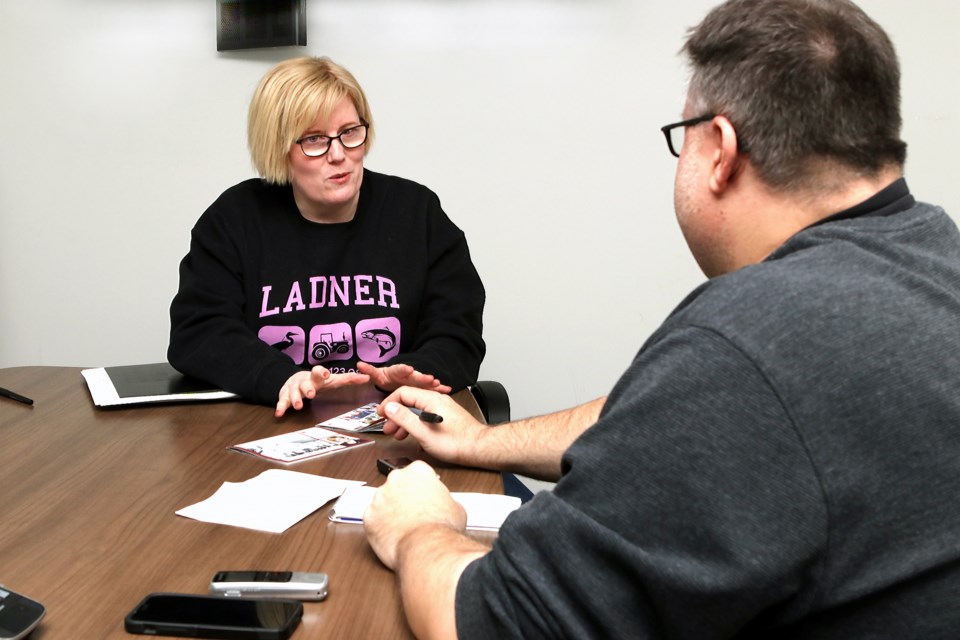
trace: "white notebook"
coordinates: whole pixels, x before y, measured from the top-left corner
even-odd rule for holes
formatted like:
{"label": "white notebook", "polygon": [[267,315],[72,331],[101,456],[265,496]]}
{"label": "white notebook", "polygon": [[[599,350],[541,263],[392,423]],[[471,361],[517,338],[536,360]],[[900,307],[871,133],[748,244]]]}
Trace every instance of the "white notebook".
{"label": "white notebook", "polygon": [[[510,513],[520,507],[522,501],[518,497],[495,494],[471,493],[462,493],[452,492],[451,497],[463,506],[467,514],[467,528],[475,530],[497,531]],[[378,488],[367,486],[351,486],[346,488],[329,513],[329,519],[336,522],[362,523],[363,514]]]}

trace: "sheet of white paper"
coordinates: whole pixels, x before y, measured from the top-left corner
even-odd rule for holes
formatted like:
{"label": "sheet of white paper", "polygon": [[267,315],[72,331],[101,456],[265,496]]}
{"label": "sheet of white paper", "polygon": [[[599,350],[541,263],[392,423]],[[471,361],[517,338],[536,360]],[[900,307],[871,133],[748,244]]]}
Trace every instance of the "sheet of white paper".
{"label": "sheet of white paper", "polygon": [[178,515],[206,522],[235,526],[276,533],[282,532],[341,494],[347,487],[365,484],[360,481],[341,480],[299,472],[277,469],[270,469],[251,479],[238,483],[225,482],[210,498],[177,511]]}
{"label": "sheet of white paper", "polygon": [[[517,497],[495,494],[453,492],[451,495],[453,499],[463,505],[467,514],[467,529],[497,531],[510,513],[521,506],[521,500]],[[351,523],[362,523],[363,513],[372,500],[377,487],[358,486],[346,489],[330,511],[329,517],[332,521]]]}
{"label": "sheet of white paper", "polygon": [[105,368],[84,369],[80,372],[86,381],[95,405],[101,407],[189,400],[215,400],[235,398],[236,394],[223,391],[216,391],[180,394],[120,398],[118,393]]}

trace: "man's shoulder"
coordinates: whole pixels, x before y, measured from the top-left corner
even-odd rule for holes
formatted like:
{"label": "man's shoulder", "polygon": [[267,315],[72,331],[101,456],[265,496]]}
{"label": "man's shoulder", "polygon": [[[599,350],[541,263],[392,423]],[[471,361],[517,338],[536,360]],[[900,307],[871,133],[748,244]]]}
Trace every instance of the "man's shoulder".
{"label": "man's shoulder", "polygon": [[753,316],[782,315],[788,307],[794,309],[798,306],[818,306],[822,297],[813,294],[838,286],[830,269],[817,261],[796,260],[764,262],[748,266],[731,273],[716,277],[705,283],[691,294],[678,310],[689,323],[722,326],[734,323],[752,323]]}
{"label": "man's shoulder", "polygon": [[905,322],[931,309],[931,287],[960,301],[960,238],[952,221],[941,209],[920,204],[897,216],[836,223],[835,228],[814,228],[797,235],[767,260],[712,279],[696,290],[679,306],[668,322],[674,327],[689,325],[701,327],[729,336],[750,337],[757,340],[818,331],[851,330],[880,316]]}

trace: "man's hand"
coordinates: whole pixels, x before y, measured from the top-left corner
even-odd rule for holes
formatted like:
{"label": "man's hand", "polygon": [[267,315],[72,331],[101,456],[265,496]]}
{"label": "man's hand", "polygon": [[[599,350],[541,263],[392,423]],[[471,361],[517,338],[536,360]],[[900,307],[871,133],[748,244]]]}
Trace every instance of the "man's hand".
{"label": "man's hand", "polygon": [[451,393],[452,387],[442,384],[440,380],[429,374],[420,373],[408,364],[397,364],[384,367],[377,367],[364,362],[359,362],[357,366],[359,372],[368,376],[375,386],[385,391],[392,391],[404,386],[408,386],[431,390],[441,393]]}
{"label": "man's hand", "polygon": [[432,467],[422,461],[415,461],[407,467],[390,472],[385,483],[377,492],[372,502],[363,515],[363,525],[372,548],[384,564],[393,571],[397,569],[398,548],[405,537],[413,531],[423,526],[438,525],[448,527],[453,531],[464,532],[466,525],[466,514],[463,506],[454,501]]}
{"label": "man's hand", "polygon": [[456,586],[467,565],[489,552],[489,546],[465,536],[466,514],[462,506],[454,501],[431,467],[422,461],[415,461],[406,468],[392,471],[363,516],[363,524],[369,543],[384,565],[397,572],[407,620],[417,638],[456,638],[455,602]]}
{"label": "man's hand", "polygon": [[[422,449],[437,459],[460,464],[472,464],[471,454],[478,438],[491,428],[475,419],[449,396],[430,391],[408,387],[402,387],[387,397],[378,407],[378,413],[388,418],[383,427],[384,434],[393,436],[400,441],[409,435],[418,441]],[[406,407],[413,407],[442,416],[442,423],[425,423]]]}
{"label": "man's hand", "polygon": [[[566,410],[491,427],[474,419],[451,396],[403,386],[388,396],[378,407],[378,412],[387,418],[382,431],[400,440],[412,435],[423,449],[437,459],[461,465],[517,473],[539,479],[555,482],[560,478],[562,457],[573,441],[597,421],[606,399],[600,398]],[[406,407],[413,407],[442,416],[443,422],[428,423],[421,420]]]}
{"label": "man's hand", "polygon": [[318,392],[330,390],[351,385],[364,384],[370,382],[370,376],[360,373],[333,374],[324,367],[318,365],[307,371],[298,372],[289,378],[280,390],[276,407],[275,416],[281,418],[289,407],[298,410],[302,409],[305,400],[314,398]]}

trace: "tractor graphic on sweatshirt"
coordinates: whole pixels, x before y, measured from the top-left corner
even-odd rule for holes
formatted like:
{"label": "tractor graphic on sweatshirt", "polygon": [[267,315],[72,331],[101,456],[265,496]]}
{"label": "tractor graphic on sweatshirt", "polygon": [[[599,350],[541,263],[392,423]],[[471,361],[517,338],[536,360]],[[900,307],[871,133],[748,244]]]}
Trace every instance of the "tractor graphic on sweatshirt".
{"label": "tractor graphic on sweatshirt", "polygon": [[315,343],[312,347],[312,355],[315,361],[323,361],[332,353],[344,354],[350,351],[351,347],[350,343],[345,334],[342,334],[342,339],[338,341],[334,341],[331,333],[321,333],[319,342]]}

